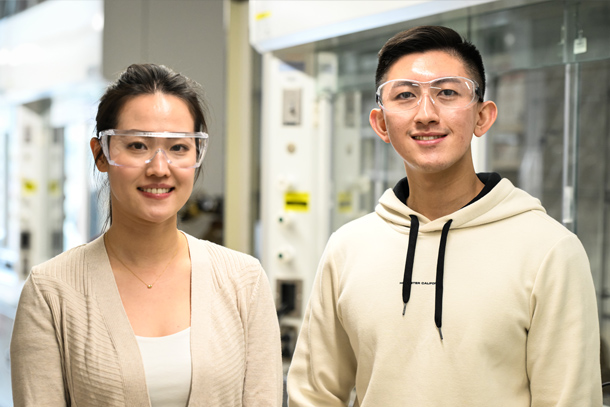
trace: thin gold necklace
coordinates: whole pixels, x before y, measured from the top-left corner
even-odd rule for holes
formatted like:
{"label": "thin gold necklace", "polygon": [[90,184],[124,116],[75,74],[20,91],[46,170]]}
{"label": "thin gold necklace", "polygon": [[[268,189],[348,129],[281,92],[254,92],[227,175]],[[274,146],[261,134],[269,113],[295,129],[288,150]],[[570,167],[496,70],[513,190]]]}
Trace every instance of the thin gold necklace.
{"label": "thin gold necklace", "polygon": [[147,283],[143,280],[124,263],[116,254],[106,239],[106,235],[104,235],[104,240],[107,244],[106,245],[113,256],[132,274],[140,281],[149,289],[152,289],[154,285],[160,278],[168,268],[171,263],[172,263],[178,252],[180,247],[179,243],[172,257],[163,270],[151,284]]}

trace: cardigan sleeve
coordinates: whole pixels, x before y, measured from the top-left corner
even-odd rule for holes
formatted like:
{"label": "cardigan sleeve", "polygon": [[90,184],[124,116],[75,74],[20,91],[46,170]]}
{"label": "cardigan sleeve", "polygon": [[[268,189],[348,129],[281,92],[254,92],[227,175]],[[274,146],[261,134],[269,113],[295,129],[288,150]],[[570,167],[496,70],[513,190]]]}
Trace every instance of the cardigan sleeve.
{"label": "cardigan sleeve", "polygon": [[11,372],[14,407],[58,407],[67,405],[61,354],[61,350],[58,333],[55,328],[51,306],[36,285],[34,276],[30,275],[25,283],[18,306],[12,336],[10,348]]}
{"label": "cardigan sleeve", "polygon": [[274,303],[271,293],[269,283],[263,270],[259,264],[259,274],[252,295],[248,309],[247,330],[247,343],[246,366],[244,381],[243,402],[243,407],[278,407],[282,406],[283,384],[282,363],[279,325]]}
{"label": "cardigan sleeve", "polygon": [[339,270],[334,259],[334,234],[330,239],[320,262],[305,315],[288,375],[288,386],[289,406],[294,407],[343,407],[348,405],[351,393],[354,386],[357,363],[348,335],[343,326],[337,306],[340,289],[339,284]]}
{"label": "cardigan sleeve", "polygon": [[530,379],[531,407],[597,407],[602,405],[602,397],[600,363],[600,339],[596,297],[588,260],[585,251],[580,242],[574,235],[568,235],[559,241],[546,256],[539,271],[535,281],[530,302],[531,321],[527,344],[527,372]]}

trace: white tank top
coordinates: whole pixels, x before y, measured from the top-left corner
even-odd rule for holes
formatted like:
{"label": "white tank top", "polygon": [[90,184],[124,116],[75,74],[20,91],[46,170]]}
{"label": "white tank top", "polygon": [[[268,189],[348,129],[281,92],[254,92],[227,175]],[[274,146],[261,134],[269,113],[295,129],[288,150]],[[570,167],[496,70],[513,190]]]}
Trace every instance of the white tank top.
{"label": "white tank top", "polygon": [[191,378],[190,327],[184,330],[174,334],[162,337],[144,337],[136,336],[143,362],[151,407],[186,407],[190,392]]}

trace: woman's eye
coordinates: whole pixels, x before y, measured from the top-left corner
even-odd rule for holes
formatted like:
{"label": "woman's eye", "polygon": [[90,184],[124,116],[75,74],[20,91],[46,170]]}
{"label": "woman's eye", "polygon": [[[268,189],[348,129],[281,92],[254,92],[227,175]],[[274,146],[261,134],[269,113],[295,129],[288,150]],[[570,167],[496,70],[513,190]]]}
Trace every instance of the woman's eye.
{"label": "woman's eye", "polygon": [[133,142],[127,145],[128,150],[129,149],[134,150],[144,150],[146,149],[146,145],[144,143],[138,142]]}
{"label": "woman's eye", "polygon": [[187,145],[181,144],[175,144],[177,145],[173,145],[170,150],[174,152],[179,152],[184,153],[188,151],[189,151],[189,147]]}

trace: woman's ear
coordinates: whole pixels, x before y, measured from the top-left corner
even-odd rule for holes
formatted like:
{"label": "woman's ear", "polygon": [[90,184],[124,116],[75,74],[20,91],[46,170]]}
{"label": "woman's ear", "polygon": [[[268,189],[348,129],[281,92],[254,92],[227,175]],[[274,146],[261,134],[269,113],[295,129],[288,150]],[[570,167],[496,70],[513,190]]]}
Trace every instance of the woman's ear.
{"label": "woman's ear", "polygon": [[377,135],[386,143],[390,143],[390,139],[388,135],[387,127],[384,115],[382,109],[377,108],[371,110],[369,117],[369,121],[371,126]]}
{"label": "woman's ear", "polygon": [[108,172],[108,163],[104,154],[103,154],[99,139],[93,137],[90,141],[90,146],[97,169],[101,172]]}
{"label": "woman's ear", "polygon": [[474,131],[474,136],[480,137],[484,135],[491,127],[495,121],[497,117],[497,108],[496,104],[492,101],[485,101],[479,108],[477,120]]}

